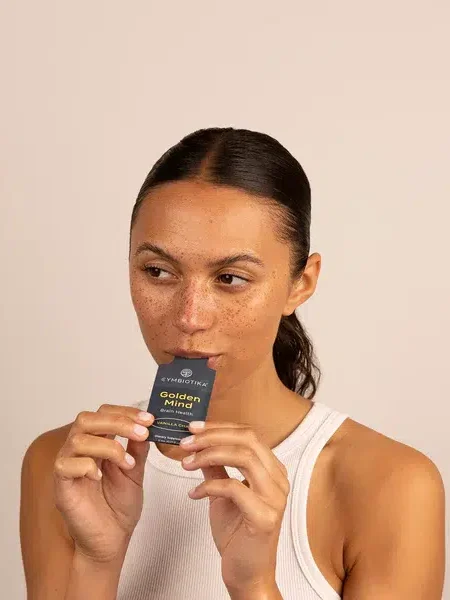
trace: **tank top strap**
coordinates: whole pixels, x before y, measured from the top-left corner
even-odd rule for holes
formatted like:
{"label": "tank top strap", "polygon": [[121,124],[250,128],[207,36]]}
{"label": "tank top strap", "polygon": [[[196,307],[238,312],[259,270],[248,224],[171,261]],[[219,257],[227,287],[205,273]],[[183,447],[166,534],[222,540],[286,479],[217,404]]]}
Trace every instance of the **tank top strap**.
{"label": "tank top strap", "polygon": [[309,411],[295,430],[277,446],[272,449],[277,458],[282,459],[287,459],[293,453],[299,453],[300,457],[318,435],[323,436],[332,435],[337,428],[348,416],[339,412],[323,403],[315,400]]}
{"label": "tank top strap", "polygon": [[307,437],[304,441],[305,445],[299,457],[293,477],[292,488],[292,501],[290,507],[291,514],[290,516],[292,537],[295,553],[305,576],[313,588],[320,592],[323,598],[338,600],[341,598],[330,585],[318,567],[313,557],[307,534],[307,508],[308,494],[313,470],[319,455],[321,451],[343,422],[348,418],[347,414],[338,411],[321,403],[316,403],[318,409],[315,414],[314,423],[309,429]]}

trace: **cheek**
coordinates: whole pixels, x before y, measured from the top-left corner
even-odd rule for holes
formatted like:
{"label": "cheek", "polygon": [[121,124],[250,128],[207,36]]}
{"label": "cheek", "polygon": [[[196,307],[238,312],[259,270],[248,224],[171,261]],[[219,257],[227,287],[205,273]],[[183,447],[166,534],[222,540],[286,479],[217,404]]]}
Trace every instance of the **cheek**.
{"label": "cheek", "polygon": [[130,276],[130,291],[133,305],[141,325],[145,324],[150,325],[154,323],[161,323],[164,313],[167,309],[167,304],[159,295],[154,293],[143,277],[138,274]]}
{"label": "cheek", "polygon": [[267,351],[266,344],[272,344],[276,336],[283,308],[279,293],[271,289],[259,289],[257,294],[236,300],[232,308],[222,319],[222,325],[236,340],[236,342],[242,341],[242,346],[254,352],[258,352],[258,348],[262,351]]}

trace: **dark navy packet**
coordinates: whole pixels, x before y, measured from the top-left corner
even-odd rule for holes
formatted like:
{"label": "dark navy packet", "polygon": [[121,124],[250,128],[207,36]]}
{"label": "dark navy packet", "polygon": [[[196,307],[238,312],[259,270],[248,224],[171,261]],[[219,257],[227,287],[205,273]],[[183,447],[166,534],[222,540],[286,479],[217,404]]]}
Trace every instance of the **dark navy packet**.
{"label": "dark navy packet", "polygon": [[147,410],[156,417],[149,429],[150,433],[147,441],[179,445],[181,439],[193,434],[188,429],[190,421],[202,421],[206,419],[209,402],[215,379],[216,371],[207,366],[208,358],[189,358],[175,357],[171,363],[160,365],[157,371]]}

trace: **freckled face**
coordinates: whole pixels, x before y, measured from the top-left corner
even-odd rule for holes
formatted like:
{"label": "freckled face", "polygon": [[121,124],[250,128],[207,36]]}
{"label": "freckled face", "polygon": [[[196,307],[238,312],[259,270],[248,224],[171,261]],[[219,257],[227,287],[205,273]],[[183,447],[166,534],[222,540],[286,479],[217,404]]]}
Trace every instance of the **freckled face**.
{"label": "freckled face", "polygon": [[[213,186],[204,182],[169,182],[152,190],[142,204],[132,231],[129,268],[131,296],[145,343],[157,364],[171,362],[173,357],[167,352],[175,347],[221,355],[217,362],[217,380],[243,378],[254,372],[272,351],[282,313],[290,292],[289,265],[289,247],[275,238],[274,213],[264,202],[234,188]],[[225,266],[209,266],[208,262],[238,253],[251,254],[263,262],[262,266],[244,260]],[[148,249],[138,252],[139,247],[146,243],[157,245],[177,259],[177,263]]]}

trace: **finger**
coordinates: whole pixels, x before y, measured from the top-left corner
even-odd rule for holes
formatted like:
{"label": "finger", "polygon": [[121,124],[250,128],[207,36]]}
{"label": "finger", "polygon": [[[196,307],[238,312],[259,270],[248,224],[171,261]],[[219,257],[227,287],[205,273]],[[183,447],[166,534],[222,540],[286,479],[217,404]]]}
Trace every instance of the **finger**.
{"label": "finger", "polygon": [[102,404],[99,408],[97,412],[108,414],[121,414],[130,418],[138,424],[142,424],[144,426],[148,428],[153,423],[154,419],[154,415],[146,411],[144,411],[138,408],[127,406],[104,404]]}
{"label": "finger", "polygon": [[279,522],[282,516],[279,511],[268,505],[262,500],[251,490],[234,478],[230,478],[227,480],[206,480],[198,486],[189,492],[189,496],[194,499],[198,499],[208,497],[213,501],[218,497],[226,498],[230,500],[238,507],[242,514],[248,525],[254,526],[258,532],[264,532],[271,533],[279,526]]}
{"label": "finger", "polygon": [[121,414],[127,416],[137,422],[149,425],[154,419],[154,417],[152,414],[135,407],[129,406],[106,404],[102,404],[96,411],[100,413]]}
{"label": "finger", "polygon": [[[224,421],[204,421],[204,427],[196,427],[192,422],[188,425],[191,432],[196,434],[196,440],[197,438],[197,434],[211,429],[218,428],[232,427],[242,429],[248,426]],[[205,479],[229,479],[229,477],[224,466],[218,465],[213,466],[206,466],[201,468]],[[190,444],[185,447],[182,443],[181,446],[187,450],[191,449]]]}
{"label": "finger", "polygon": [[[199,432],[214,428],[238,428],[238,429],[250,427],[250,424],[244,424],[224,421],[212,420],[208,420],[204,421],[194,421],[189,423],[189,429],[196,433]],[[194,423],[204,423],[204,426],[195,426]]]}
{"label": "finger", "polygon": [[258,457],[267,471],[283,493],[286,495],[290,492],[290,485],[287,476],[287,469],[278,459],[269,447],[261,442],[258,438],[254,430],[247,426],[243,426],[239,425],[235,426],[231,423],[227,423],[225,427],[221,424],[218,428],[211,426],[206,428],[201,432],[195,433],[194,444],[181,445],[185,449],[192,449],[192,451],[198,451],[208,447],[220,445],[240,446],[251,449]]}
{"label": "finger", "polygon": [[132,456],[135,460],[135,466],[132,472],[133,474],[133,479],[137,482],[142,482],[144,476],[146,463],[148,455],[150,448],[150,444],[143,442],[129,439],[127,446],[127,453]]}
{"label": "finger", "polygon": [[195,454],[194,461],[187,463],[183,459],[183,467],[188,470],[193,470],[201,467],[203,472],[208,469],[216,468],[220,465],[224,465],[236,468],[243,474],[253,492],[267,503],[275,508],[281,509],[285,507],[286,499],[286,495],[276,483],[261,461],[259,456],[249,447],[237,446],[211,446]]}
{"label": "finger", "polygon": [[127,453],[125,449],[119,441],[115,440],[111,440],[89,434],[81,433],[74,433],[67,442],[63,456],[66,457],[90,457],[94,459],[108,460],[124,470],[129,470],[135,467],[135,461],[134,457]]}
{"label": "finger", "polygon": [[153,422],[153,418],[145,425],[138,423],[128,415],[124,415],[122,412],[108,411],[94,412],[82,411],[77,416],[69,433],[69,438],[76,433],[87,433],[105,437],[105,435],[119,436],[134,439],[141,441],[146,439],[149,434],[148,425]]}
{"label": "finger", "polygon": [[[132,419],[137,423],[147,427],[154,422],[154,416],[150,413],[134,407],[117,405],[103,404],[98,408],[97,412],[115,414],[123,414],[130,417]],[[97,434],[108,439],[114,439],[117,434]],[[132,451],[128,453],[137,458]],[[148,448],[146,453],[148,453]]]}
{"label": "finger", "polygon": [[141,442],[134,440],[128,440],[127,449],[127,454],[133,457],[135,461],[135,466],[125,471],[111,461],[105,460],[101,461],[102,463],[101,468],[115,487],[122,484],[122,478],[125,476],[130,479],[139,486],[142,487],[145,471],[146,459],[150,448],[150,444],[145,442]]}
{"label": "finger", "polygon": [[54,468],[54,475],[61,480],[69,480],[87,477],[93,480],[99,481],[102,476],[101,472],[96,463],[92,458],[88,457],[75,458],[71,457],[60,457],[55,461]]}
{"label": "finger", "polygon": [[[222,464],[205,464],[201,467],[203,475],[205,479],[228,479],[230,478],[225,468]],[[193,468],[199,468],[198,466]]]}
{"label": "finger", "polygon": [[[190,424],[189,428],[192,433],[196,434],[213,429],[226,429],[245,430],[247,429],[253,431],[251,424],[229,422],[225,421],[204,421],[202,422],[192,422],[195,423],[205,423],[205,425],[201,427],[197,427],[191,423]],[[287,470],[284,464],[280,461],[266,444],[262,444],[270,454],[265,454],[275,461],[275,464],[280,470],[283,475],[287,476]]]}

